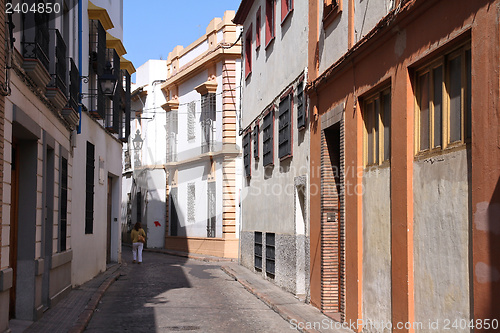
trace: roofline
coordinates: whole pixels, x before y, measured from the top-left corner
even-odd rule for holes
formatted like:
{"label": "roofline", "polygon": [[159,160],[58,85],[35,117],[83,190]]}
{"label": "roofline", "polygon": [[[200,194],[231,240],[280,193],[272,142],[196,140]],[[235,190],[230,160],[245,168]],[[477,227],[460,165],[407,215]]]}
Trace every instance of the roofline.
{"label": "roofline", "polygon": [[237,24],[243,25],[254,2],[254,0],[242,0],[242,1],[239,7],[233,20],[234,23]]}

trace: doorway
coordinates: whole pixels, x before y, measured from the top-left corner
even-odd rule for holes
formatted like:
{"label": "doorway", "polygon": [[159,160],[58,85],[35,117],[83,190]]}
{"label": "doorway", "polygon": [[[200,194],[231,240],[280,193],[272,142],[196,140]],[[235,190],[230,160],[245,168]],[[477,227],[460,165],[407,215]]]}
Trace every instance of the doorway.
{"label": "doorway", "polygon": [[112,187],[113,181],[112,177],[108,176],[107,197],[107,225],[106,258],[106,264],[112,263],[111,262],[111,244],[112,222]]}
{"label": "doorway", "polygon": [[343,229],[342,212],[343,201],[341,193],[341,184],[343,180],[341,159],[343,147],[341,144],[341,123],[340,121],[322,131],[321,186],[321,223],[322,279],[321,307],[323,312],[336,320],[341,320],[342,280]]}
{"label": "doorway", "polygon": [[17,225],[18,217],[18,197],[19,187],[18,176],[19,172],[18,168],[19,164],[19,156],[17,140],[14,140],[12,144],[11,181],[11,198],[10,231],[10,241],[9,252],[10,254],[9,259],[10,265],[13,270],[13,279],[12,286],[10,290],[9,319],[15,318],[16,294],[17,281],[16,277],[17,269],[17,255],[18,223]]}

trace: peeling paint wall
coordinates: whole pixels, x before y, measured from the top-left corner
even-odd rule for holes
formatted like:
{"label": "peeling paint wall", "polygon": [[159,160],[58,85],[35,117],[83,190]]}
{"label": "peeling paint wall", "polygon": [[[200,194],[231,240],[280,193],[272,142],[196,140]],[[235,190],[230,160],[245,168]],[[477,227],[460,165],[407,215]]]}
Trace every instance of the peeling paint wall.
{"label": "peeling paint wall", "polygon": [[[441,329],[447,319],[452,322],[456,319],[470,320],[469,241],[469,206],[468,153],[463,149],[458,151],[448,153],[414,162],[414,261],[415,301],[415,321],[427,322],[439,320]],[[457,330],[454,327],[453,332],[469,332],[469,329]],[[435,332],[425,326],[421,332]]]}
{"label": "peeling paint wall", "polygon": [[[391,292],[391,205],[390,182],[391,173],[389,167],[378,167],[366,171],[363,176],[363,293],[363,319],[365,323],[369,321],[376,323],[388,323],[392,321]],[[363,332],[391,332],[388,329],[376,329],[379,325],[369,325],[364,327]]]}

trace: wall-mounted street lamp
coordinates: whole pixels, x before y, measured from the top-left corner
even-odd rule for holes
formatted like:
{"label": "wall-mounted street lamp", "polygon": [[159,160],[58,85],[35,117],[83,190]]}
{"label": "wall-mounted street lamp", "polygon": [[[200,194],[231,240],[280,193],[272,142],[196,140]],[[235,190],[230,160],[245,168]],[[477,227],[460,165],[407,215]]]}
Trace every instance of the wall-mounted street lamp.
{"label": "wall-mounted street lamp", "polygon": [[[98,76],[98,82],[100,90],[103,94],[110,97],[114,95],[117,86],[117,82],[118,82],[117,78],[113,73],[113,69],[110,62],[108,61],[104,70],[103,74]],[[82,81],[85,83],[89,82],[89,76],[81,76]],[[84,96],[89,97],[95,96],[98,94],[82,93],[82,99]]]}
{"label": "wall-mounted street lamp", "polygon": [[109,96],[113,96],[116,88],[117,83],[117,79],[115,75],[113,75],[113,73],[110,62],[107,62],[104,71],[103,75],[100,75],[98,78],[99,85],[103,94]]}

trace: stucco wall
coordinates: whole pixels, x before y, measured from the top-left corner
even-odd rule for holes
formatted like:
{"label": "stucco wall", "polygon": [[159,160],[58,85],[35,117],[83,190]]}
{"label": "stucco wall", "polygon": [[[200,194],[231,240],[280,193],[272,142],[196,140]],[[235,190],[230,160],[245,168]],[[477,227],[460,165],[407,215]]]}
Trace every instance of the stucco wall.
{"label": "stucco wall", "polygon": [[355,0],[354,4],[355,8],[354,12],[355,32],[355,42],[356,42],[363,38],[367,33],[371,31],[380,20],[391,10],[393,6],[395,1],[393,0],[372,1],[366,0]]}
{"label": "stucco wall", "polygon": [[142,223],[147,229],[147,244],[148,248],[164,248],[166,217],[166,174],[164,169],[147,170],[147,187],[144,191],[146,196],[146,220]]}
{"label": "stucco wall", "polygon": [[[318,47],[319,57],[319,72],[321,73],[343,55],[348,50],[348,21],[349,11],[348,6],[349,0],[340,0],[342,3],[342,12],[333,22],[326,27],[323,26],[322,21],[319,31]],[[319,6],[320,17],[323,17],[323,6]]]}
{"label": "stucco wall", "polygon": [[[255,1],[244,25],[244,32],[248,31],[251,23],[253,28],[252,39],[252,73],[247,79],[242,81],[243,89],[243,101],[242,128],[247,127],[277,95],[307,67],[308,6],[308,1],[295,1],[293,11],[281,25],[281,9],[279,1],[276,6],[276,36],[266,49],[265,38],[265,1]],[[256,11],[261,6],[261,45],[259,49],[255,50],[255,23]]]}
{"label": "stucco wall", "polygon": [[[119,227],[121,223],[120,205],[121,201],[122,145],[103,130],[101,126],[84,112],[82,118],[82,133],[76,137],[76,148],[74,149],[73,188],[85,189],[86,159],[87,140],[95,145],[94,194],[94,213],[93,234],[85,234],[85,191],[73,191],[72,204],[73,218],[71,228],[73,254],[72,275],[72,285],[79,285],[87,281],[106,268],[107,206],[107,176],[112,175],[115,179],[117,188],[113,191],[112,208],[112,236],[119,240]],[[99,180],[100,175],[99,158],[104,159],[103,182]],[[112,255],[119,253],[119,242],[112,242]]]}
{"label": "stucco wall", "polygon": [[[384,166],[371,169],[367,169],[363,175],[363,249],[363,306],[363,320],[375,323],[390,323],[392,311],[391,304],[391,215],[390,168]],[[377,330],[375,325],[369,325],[364,328],[363,332],[390,332],[390,330]]]}
{"label": "stucco wall", "polygon": [[[425,322],[439,320],[442,326],[445,320],[470,319],[469,258],[469,191],[467,151],[463,149],[458,151],[448,153],[414,162],[414,176],[413,180],[414,194],[414,268],[415,290],[415,320]],[[464,330],[454,330],[454,332],[469,332],[469,328]],[[430,332],[433,330],[423,330],[420,332]]]}

